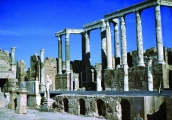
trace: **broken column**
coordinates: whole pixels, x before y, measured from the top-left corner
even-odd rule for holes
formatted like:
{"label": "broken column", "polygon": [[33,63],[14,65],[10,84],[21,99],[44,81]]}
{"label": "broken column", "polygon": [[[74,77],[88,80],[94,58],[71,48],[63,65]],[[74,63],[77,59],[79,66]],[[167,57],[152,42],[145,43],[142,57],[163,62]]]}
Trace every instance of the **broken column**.
{"label": "broken column", "polygon": [[16,71],[16,47],[12,47],[11,50],[11,58],[12,58],[11,62],[12,66],[11,64],[12,69],[11,67],[12,71]]}
{"label": "broken column", "polygon": [[155,8],[155,16],[156,30],[156,39],[157,53],[158,63],[163,64],[165,63],[164,59],[163,44],[162,33],[161,18],[160,5],[156,5]]}
{"label": "broken column", "polygon": [[110,28],[109,21],[106,21],[106,42],[107,48],[106,46],[107,50],[107,69],[113,69],[112,66],[112,54],[111,41],[111,33]]}
{"label": "broken column", "polygon": [[152,69],[152,59],[148,58],[147,63],[147,68],[148,82],[148,91],[153,91],[153,82]]}
{"label": "broken column", "polygon": [[144,62],[143,53],[143,43],[142,30],[142,26],[141,19],[140,15],[141,15],[140,11],[137,11],[136,14],[136,29],[137,43],[137,48],[138,58],[138,62],[137,66],[145,66]]}
{"label": "broken column", "polygon": [[61,36],[58,36],[58,74],[62,74],[62,43]]}
{"label": "broken column", "polygon": [[101,78],[101,70],[100,69],[96,69],[96,90],[98,91],[102,91],[102,88],[101,81],[102,83]]}
{"label": "broken column", "polygon": [[41,64],[41,73],[40,86],[40,91],[45,91],[45,86],[44,73],[44,49],[42,49],[40,50]]}
{"label": "broken column", "polygon": [[27,92],[26,88],[19,88],[21,89],[17,90],[17,102],[16,113],[23,114],[27,113]]}
{"label": "broken column", "polygon": [[126,30],[124,17],[123,16],[119,19],[121,19],[120,23],[121,25],[121,42],[122,56],[122,61],[124,73],[124,91],[128,91],[129,90],[128,79],[128,68],[127,57],[127,53],[126,38]]}

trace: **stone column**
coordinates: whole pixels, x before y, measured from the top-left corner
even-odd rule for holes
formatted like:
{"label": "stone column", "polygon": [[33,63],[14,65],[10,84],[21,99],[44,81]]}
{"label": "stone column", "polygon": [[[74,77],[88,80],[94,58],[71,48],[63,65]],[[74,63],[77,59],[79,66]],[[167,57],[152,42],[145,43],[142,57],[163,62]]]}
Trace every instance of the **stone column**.
{"label": "stone column", "polygon": [[152,69],[152,60],[150,59],[148,59],[147,64],[147,68],[148,82],[148,91],[153,91],[153,82]]}
{"label": "stone column", "polygon": [[156,5],[158,6],[155,6],[155,15],[156,29],[156,41],[157,51],[158,63],[163,64],[165,63],[164,60],[163,43],[162,34],[161,19],[160,5]]}
{"label": "stone column", "polygon": [[102,84],[101,77],[101,70],[100,69],[96,69],[96,90],[98,91],[102,91],[102,87],[101,82]]}
{"label": "stone column", "polygon": [[70,46],[69,37],[69,33],[66,33],[65,40],[65,52],[66,66],[66,73],[70,73]]}
{"label": "stone column", "polygon": [[111,41],[111,34],[109,21],[106,21],[106,43],[107,47],[106,45],[107,55],[107,69],[112,69],[112,54]]}
{"label": "stone column", "polygon": [[90,55],[90,38],[89,34],[90,36],[90,31],[86,31],[85,34],[85,61],[86,75],[86,82],[91,82],[91,71],[90,64],[91,66]]}
{"label": "stone column", "polygon": [[113,18],[114,25],[113,23],[114,27],[114,35],[115,33],[114,37],[115,41],[114,40],[115,46],[114,45],[115,50],[114,48],[115,59],[116,58],[115,62],[116,64],[114,65],[118,66],[116,65],[120,65],[121,53],[120,54],[121,49],[120,51],[120,46],[119,33],[118,26],[119,28],[119,19],[115,18],[114,20]]}
{"label": "stone column", "polygon": [[138,62],[137,66],[145,66],[144,62],[143,51],[143,43],[142,30],[141,15],[140,11],[137,11],[136,14],[136,29],[137,43],[137,48],[138,58]]}
{"label": "stone column", "polygon": [[23,114],[27,113],[27,93],[28,93],[26,89],[27,88],[20,88],[17,92],[17,102],[16,113]]}
{"label": "stone column", "polygon": [[102,70],[106,69],[107,65],[107,51],[106,47],[107,49],[106,42],[106,28],[107,27],[103,26],[100,28],[101,32],[101,50],[102,64]]}
{"label": "stone column", "polygon": [[45,91],[45,86],[43,85],[45,85],[44,72],[44,49],[41,49],[40,51],[41,65],[41,70],[40,74],[41,72],[40,77],[41,75],[40,83],[41,85],[40,88],[41,86],[40,91]]}
{"label": "stone column", "polygon": [[11,60],[12,64],[16,64],[16,53],[15,53],[16,51],[16,47],[12,47],[11,49],[11,53],[12,61]]}
{"label": "stone column", "polygon": [[126,30],[124,17],[123,16],[119,19],[121,19],[120,23],[121,25],[121,41],[122,55],[122,61],[124,72],[124,91],[128,91],[129,90],[128,79],[128,68],[127,57],[127,53],[126,38]]}
{"label": "stone column", "polygon": [[62,43],[61,36],[58,36],[58,74],[62,74]]}

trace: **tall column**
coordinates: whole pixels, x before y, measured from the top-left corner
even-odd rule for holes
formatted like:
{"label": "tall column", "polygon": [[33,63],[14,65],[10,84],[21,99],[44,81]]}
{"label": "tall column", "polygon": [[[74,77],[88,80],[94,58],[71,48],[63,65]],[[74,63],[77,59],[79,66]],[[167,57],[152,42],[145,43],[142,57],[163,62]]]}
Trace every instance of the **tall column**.
{"label": "tall column", "polygon": [[86,75],[86,82],[91,82],[91,71],[90,64],[91,66],[90,55],[90,40],[89,36],[90,38],[89,34],[90,36],[90,31],[86,31],[85,34],[85,61]]}
{"label": "tall column", "polygon": [[164,60],[163,46],[162,31],[161,22],[161,18],[160,5],[156,5],[158,6],[155,6],[155,17],[156,21],[155,19],[156,25],[156,41],[157,51],[158,63],[162,63],[161,64],[165,63]]}
{"label": "tall column", "polygon": [[138,62],[137,66],[145,66],[144,62],[143,51],[143,43],[142,30],[141,15],[140,11],[137,11],[136,14],[136,30],[137,42],[137,46],[138,58]]}
{"label": "tall column", "polygon": [[41,56],[40,54],[41,60],[41,84],[44,85],[45,84],[44,75],[44,49],[41,49],[40,52]]}
{"label": "tall column", "polygon": [[121,56],[120,51],[120,47],[119,34],[119,29],[118,28],[119,24],[119,20],[116,18],[117,19],[113,19],[114,23],[114,29],[115,37],[114,35],[115,39],[115,42],[114,40],[115,46],[115,51],[114,51],[116,58],[120,58]]}
{"label": "tall column", "polygon": [[102,63],[102,70],[106,69],[107,65],[107,51],[106,47],[107,49],[106,42],[106,30],[105,26],[103,26],[100,28],[101,32],[101,49]]}
{"label": "tall column", "polygon": [[115,58],[115,64],[116,66],[121,64],[120,59],[121,59],[121,55],[120,50],[121,52],[120,47],[119,33],[119,19],[115,18],[114,20],[113,18],[114,32],[114,41],[115,39],[114,44],[115,44],[114,47],[114,52],[116,60]]}
{"label": "tall column", "polygon": [[128,79],[128,70],[127,57],[127,53],[126,38],[126,30],[124,17],[123,16],[119,19],[121,19],[120,23],[121,25],[121,41],[122,55],[122,61],[124,72],[124,91],[128,91],[129,90]]}
{"label": "tall column", "polygon": [[85,59],[86,61],[85,56],[85,52],[86,54],[85,49],[85,45],[86,47],[85,42],[85,32],[83,32],[81,33],[82,39],[82,77],[83,83],[86,79],[86,76],[85,71],[86,73],[85,69],[86,71],[85,67],[86,69],[86,64]]}
{"label": "tall column", "polygon": [[106,43],[107,47],[106,45],[107,53],[107,69],[112,69],[112,54],[111,41],[111,33],[110,28],[109,21],[106,21]]}
{"label": "tall column", "polygon": [[58,36],[58,74],[62,74],[62,43],[61,36]]}
{"label": "tall column", "polygon": [[69,33],[66,33],[65,40],[65,52],[66,66],[66,73],[69,73],[70,71],[70,48],[69,37]]}
{"label": "tall column", "polygon": [[16,50],[16,47],[12,47],[11,50],[12,63],[12,64],[16,64],[16,52],[15,54]]}

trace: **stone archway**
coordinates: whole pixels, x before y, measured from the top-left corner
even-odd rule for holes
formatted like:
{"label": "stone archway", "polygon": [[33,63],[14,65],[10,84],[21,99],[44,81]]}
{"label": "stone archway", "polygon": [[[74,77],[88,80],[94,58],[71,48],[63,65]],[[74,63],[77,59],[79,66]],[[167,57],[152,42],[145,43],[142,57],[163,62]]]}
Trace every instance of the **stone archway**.
{"label": "stone archway", "polygon": [[124,99],[123,98],[121,102],[122,112],[122,120],[130,120],[130,102],[128,100]]}
{"label": "stone archway", "polygon": [[79,99],[80,112],[81,115],[85,115],[85,101],[83,99]]}
{"label": "stone archway", "polygon": [[106,109],[104,101],[100,99],[97,100],[97,105],[98,115],[101,116],[105,117],[106,113]]}
{"label": "stone archway", "polygon": [[64,112],[68,112],[68,100],[69,99],[65,98],[63,99],[64,111]]}

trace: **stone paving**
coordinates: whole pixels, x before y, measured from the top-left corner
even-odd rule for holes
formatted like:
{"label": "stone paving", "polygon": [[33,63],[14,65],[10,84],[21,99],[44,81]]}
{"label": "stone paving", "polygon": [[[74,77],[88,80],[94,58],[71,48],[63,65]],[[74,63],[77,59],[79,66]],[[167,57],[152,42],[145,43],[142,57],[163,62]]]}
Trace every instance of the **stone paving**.
{"label": "stone paving", "polygon": [[89,120],[87,119],[92,120],[102,120],[102,119],[90,117],[80,116],[75,115],[71,115],[67,113],[50,112],[40,112],[40,111],[33,108],[28,108],[28,112],[25,114],[18,114],[14,112],[16,111],[6,108],[8,107],[0,107],[0,120],[70,120],[68,119],[73,120]]}

